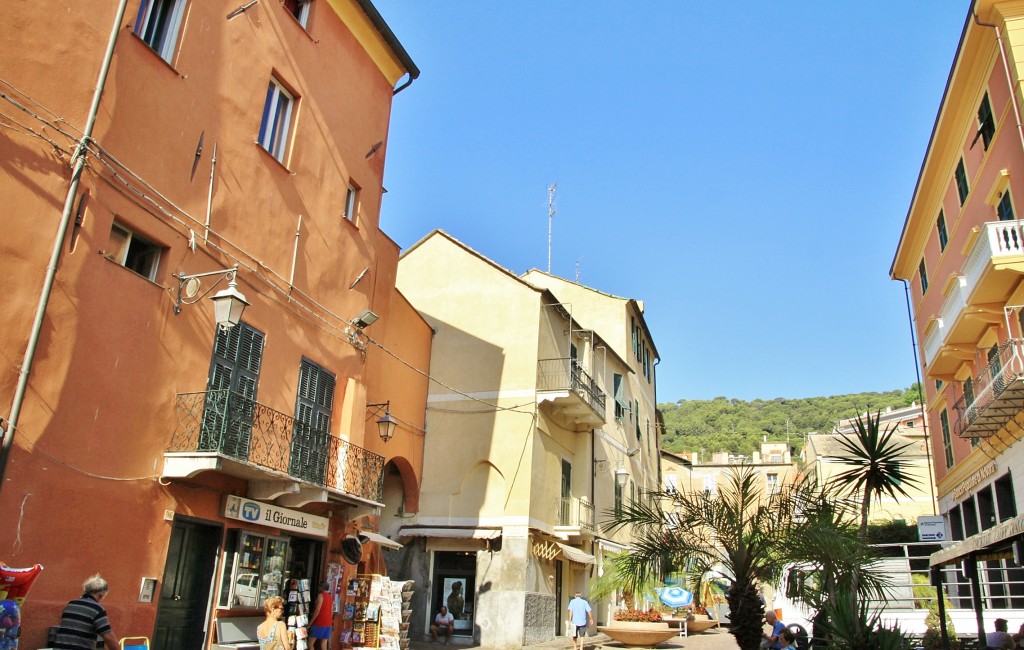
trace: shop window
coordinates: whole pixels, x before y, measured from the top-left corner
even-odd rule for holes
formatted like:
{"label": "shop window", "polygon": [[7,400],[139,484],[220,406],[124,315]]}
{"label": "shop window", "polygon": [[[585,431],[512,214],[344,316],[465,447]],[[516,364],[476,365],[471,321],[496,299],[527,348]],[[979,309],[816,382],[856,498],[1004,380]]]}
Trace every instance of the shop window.
{"label": "shop window", "polygon": [[108,259],[150,280],[155,281],[161,255],[162,248],[118,223],[114,223],[111,229],[108,246],[105,250]]}
{"label": "shop window", "polygon": [[952,540],[956,541],[960,541],[964,539],[963,519],[960,506],[956,506],[951,508],[947,515],[950,528],[950,535]]}
{"label": "shop window", "polygon": [[978,533],[979,529],[976,504],[972,497],[963,502],[962,507],[965,537],[970,537]]}
{"label": "shop window", "polygon": [[1001,522],[1017,517],[1017,512],[1015,498],[1011,474],[1007,473],[995,481],[994,484],[999,521]]}
{"label": "shop window", "polygon": [[138,36],[163,59],[168,62],[172,60],[182,22],[186,0],[143,0],[140,5],[138,14],[135,22],[134,33]]}
{"label": "shop window", "polygon": [[293,579],[307,579],[315,586],[322,575],[320,560],[323,554],[323,542],[306,538],[287,536],[273,536],[235,528],[227,531],[223,556],[223,572],[216,606],[223,608],[261,609],[263,602],[267,597],[284,594],[287,581]]}
{"label": "shop window", "polygon": [[326,471],[329,449],[330,427],[336,379],[334,375],[311,361],[305,359],[301,361],[289,474],[321,485],[327,482]]}
{"label": "shop window", "polygon": [[981,530],[987,530],[997,523],[996,517],[995,502],[991,486],[978,490],[976,497]]}

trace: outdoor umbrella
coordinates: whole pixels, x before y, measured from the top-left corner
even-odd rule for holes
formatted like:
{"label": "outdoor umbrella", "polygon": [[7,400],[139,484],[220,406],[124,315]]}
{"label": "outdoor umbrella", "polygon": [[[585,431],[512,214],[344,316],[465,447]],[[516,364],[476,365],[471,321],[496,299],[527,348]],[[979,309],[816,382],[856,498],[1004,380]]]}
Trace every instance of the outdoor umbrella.
{"label": "outdoor umbrella", "polygon": [[673,586],[660,588],[655,590],[661,600],[666,606],[675,608],[684,607],[691,605],[693,601],[693,594],[689,591],[680,587]]}

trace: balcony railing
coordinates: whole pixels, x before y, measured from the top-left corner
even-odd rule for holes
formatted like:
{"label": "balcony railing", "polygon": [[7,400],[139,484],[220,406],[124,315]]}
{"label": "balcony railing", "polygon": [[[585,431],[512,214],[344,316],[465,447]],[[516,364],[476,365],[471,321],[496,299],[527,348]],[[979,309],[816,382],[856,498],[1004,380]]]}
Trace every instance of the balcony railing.
{"label": "balcony railing", "polygon": [[178,394],[177,399],[177,426],[169,445],[168,452],[198,452],[215,453],[250,465],[285,474],[302,481],[380,503],[382,498],[384,457],[376,454],[232,391],[215,390],[211,391]]}
{"label": "balcony railing", "polygon": [[538,375],[538,390],[544,391],[557,390],[570,390],[580,396],[603,420],[605,416],[606,395],[589,375],[578,363],[575,359],[567,358],[557,358],[539,360]]}
{"label": "balcony railing", "polygon": [[989,222],[983,225],[983,230],[964,263],[963,271],[967,281],[966,285],[969,291],[973,292],[990,262],[1002,257],[1006,257],[1024,255],[1024,222],[1017,220]]}
{"label": "balcony railing", "polygon": [[953,408],[957,418],[953,428],[959,437],[972,438],[987,437],[1002,428],[1019,410],[1019,399],[1024,390],[1021,379],[1024,374],[1024,339],[1010,339],[999,347],[998,353],[981,373],[972,379],[972,391],[961,396]]}
{"label": "balcony railing", "polygon": [[593,504],[583,498],[569,497],[561,497],[558,503],[558,526],[576,527],[594,531],[594,508]]}

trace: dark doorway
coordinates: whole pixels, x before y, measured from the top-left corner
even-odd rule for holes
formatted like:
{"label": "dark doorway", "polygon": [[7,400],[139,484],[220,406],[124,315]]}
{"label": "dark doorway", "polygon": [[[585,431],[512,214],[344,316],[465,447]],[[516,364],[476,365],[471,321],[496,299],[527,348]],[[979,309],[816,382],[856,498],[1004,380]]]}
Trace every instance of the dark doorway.
{"label": "dark doorway", "polygon": [[455,618],[454,635],[472,637],[474,633],[474,623],[476,584],[476,552],[451,552],[439,551],[434,553],[434,586],[431,600],[432,610],[429,620],[433,620],[443,604]]}
{"label": "dark doorway", "polygon": [[555,608],[557,613],[555,622],[556,626],[554,633],[556,637],[563,634],[562,612],[563,592],[562,584],[563,578],[563,562],[557,561],[555,564],[555,600],[556,604]]}
{"label": "dark doorway", "polygon": [[221,526],[176,517],[173,525],[160,592],[157,617],[154,631],[153,646],[154,650],[202,650],[205,646],[207,631],[207,614],[222,532]]}

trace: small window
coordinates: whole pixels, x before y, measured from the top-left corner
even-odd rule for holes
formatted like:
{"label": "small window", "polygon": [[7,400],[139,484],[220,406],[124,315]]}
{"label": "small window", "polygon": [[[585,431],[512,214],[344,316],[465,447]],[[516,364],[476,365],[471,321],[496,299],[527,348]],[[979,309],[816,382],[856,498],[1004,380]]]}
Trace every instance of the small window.
{"label": "small window", "polygon": [[945,458],[945,465],[947,469],[951,468],[954,462],[948,414],[945,408],[940,415],[940,420],[942,436],[942,440]]}
{"label": "small window", "polygon": [[284,6],[288,11],[299,23],[305,29],[308,25],[311,0],[283,0]]}
{"label": "small window", "polygon": [[625,399],[624,392],[623,375],[617,373],[613,373],[614,416],[617,419],[622,419],[628,409],[628,404]]}
{"label": "small window", "polygon": [[988,94],[986,93],[983,98],[978,110],[978,116],[979,128],[975,138],[975,143],[979,135],[982,139],[984,148],[987,152],[995,131],[995,124],[991,106]]}
{"label": "small window", "polygon": [[186,0],[142,0],[134,27],[134,33],[138,36],[163,59],[169,63],[172,59],[181,25]]}
{"label": "small window", "polygon": [[922,295],[926,294],[928,287],[928,280],[926,264],[924,259],[921,259],[919,266],[919,272],[921,291]]}
{"label": "small window", "polygon": [[277,80],[272,78],[268,86],[259,135],[259,144],[278,160],[283,163],[287,149],[287,145],[291,118],[295,99]]}
{"label": "small window", "polygon": [[1015,216],[1009,192],[1005,191],[997,207],[998,220],[1002,221],[1010,221],[1015,220]]}
{"label": "small window", "polygon": [[147,240],[124,227],[115,223],[112,227],[106,257],[112,261],[150,280],[155,282],[161,251],[161,247]]}
{"label": "small window", "polygon": [[351,185],[347,187],[345,202],[344,213],[344,217],[349,220],[355,222],[357,202],[358,189]]}
{"label": "small window", "polygon": [[948,235],[944,216],[944,212],[940,210],[937,220],[936,225],[938,233],[938,238],[940,246],[940,252],[944,250],[948,243]]}
{"label": "small window", "polygon": [[966,171],[963,159],[961,158],[958,163],[955,174],[955,179],[957,187],[960,205],[964,204],[969,193],[969,189]]}

